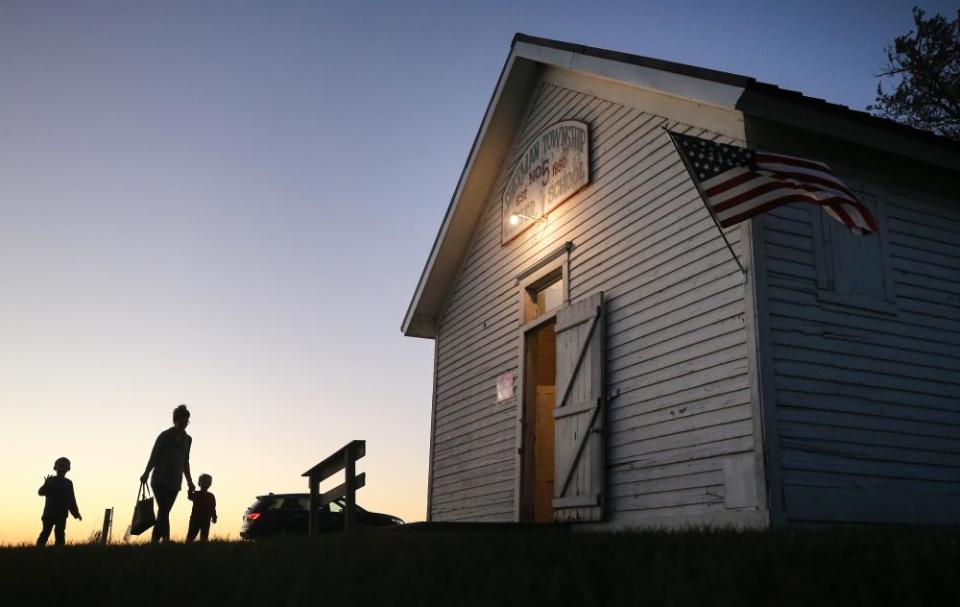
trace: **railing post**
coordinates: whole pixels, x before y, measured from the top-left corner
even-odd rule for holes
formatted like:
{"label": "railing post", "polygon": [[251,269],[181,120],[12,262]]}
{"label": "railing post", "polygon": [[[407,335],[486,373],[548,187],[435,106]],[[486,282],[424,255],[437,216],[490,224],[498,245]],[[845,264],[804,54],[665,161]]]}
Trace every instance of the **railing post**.
{"label": "railing post", "polygon": [[356,490],[355,483],[355,468],[354,451],[352,445],[345,450],[345,504],[344,531],[351,531],[355,525],[355,494]]}
{"label": "railing post", "polygon": [[109,538],[112,528],[113,508],[107,508],[105,510],[101,532],[100,537],[100,543],[106,546],[109,542]]}
{"label": "railing post", "polygon": [[310,492],[308,522],[309,520],[309,527],[308,536],[314,536],[317,531],[318,522],[317,518],[318,514],[319,497],[318,494],[319,482],[313,475],[309,479],[309,488]]}

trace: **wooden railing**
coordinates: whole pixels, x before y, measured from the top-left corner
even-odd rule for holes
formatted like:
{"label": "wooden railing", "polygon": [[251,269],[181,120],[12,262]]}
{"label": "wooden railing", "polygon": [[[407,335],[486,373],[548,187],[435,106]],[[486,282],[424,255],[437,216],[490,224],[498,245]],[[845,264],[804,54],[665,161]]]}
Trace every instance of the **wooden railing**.
{"label": "wooden railing", "polygon": [[[310,499],[309,535],[314,536],[319,528],[318,523],[319,509],[337,499],[345,498],[345,505],[343,515],[344,531],[349,531],[355,527],[356,522],[355,491],[365,485],[365,473],[355,475],[355,462],[365,456],[365,440],[354,440],[343,447],[301,475],[309,479]],[[322,494],[318,492],[320,483],[342,470],[346,471],[344,483]]]}

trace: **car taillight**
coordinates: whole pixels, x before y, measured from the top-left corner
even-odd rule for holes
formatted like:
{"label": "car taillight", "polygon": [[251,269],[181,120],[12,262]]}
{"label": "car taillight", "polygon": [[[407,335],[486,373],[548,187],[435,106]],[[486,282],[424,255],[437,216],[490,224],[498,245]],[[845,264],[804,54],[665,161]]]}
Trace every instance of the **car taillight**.
{"label": "car taillight", "polygon": [[254,512],[247,515],[247,519],[251,521],[257,520],[260,516],[262,514],[258,512]]}

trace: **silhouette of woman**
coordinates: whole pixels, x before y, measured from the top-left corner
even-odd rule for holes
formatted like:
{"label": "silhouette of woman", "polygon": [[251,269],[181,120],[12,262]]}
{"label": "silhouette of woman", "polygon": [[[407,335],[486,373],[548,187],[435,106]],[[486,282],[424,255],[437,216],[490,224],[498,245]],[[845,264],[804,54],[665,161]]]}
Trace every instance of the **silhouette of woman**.
{"label": "silhouette of woman", "polygon": [[141,483],[146,483],[152,470],[152,479],[151,484],[158,508],[157,517],[152,536],[152,542],[170,541],[169,514],[180,490],[184,475],[190,491],[195,489],[190,470],[189,457],[192,439],[185,431],[189,423],[190,413],[185,404],[181,404],[173,410],[173,427],[165,430],[157,437],[145,470],[140,479]]}

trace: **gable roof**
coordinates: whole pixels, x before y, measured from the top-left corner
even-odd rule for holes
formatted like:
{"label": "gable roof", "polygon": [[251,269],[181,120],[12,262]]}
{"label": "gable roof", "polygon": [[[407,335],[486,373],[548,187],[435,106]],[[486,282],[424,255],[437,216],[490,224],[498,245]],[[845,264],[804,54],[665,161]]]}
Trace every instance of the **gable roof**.
{"label": "gable roof", "polygon": [[402,332],[408,336],[432,338],[436,336],[436,319],[465,254],[470,238],[511,141],[525,105],[542,67],[553,66],[744,113],[752,116],[855,141],[869,140],[871,146],[890,153],[909,156],[939,167],[960,171],[960,143],[889,120],[741,75],[636,55],[526,35],[518,32],[515,36],[462,172],[401,325]]}

